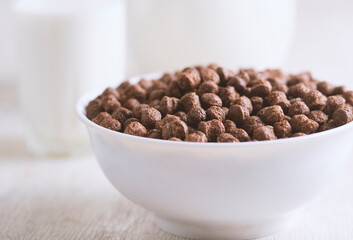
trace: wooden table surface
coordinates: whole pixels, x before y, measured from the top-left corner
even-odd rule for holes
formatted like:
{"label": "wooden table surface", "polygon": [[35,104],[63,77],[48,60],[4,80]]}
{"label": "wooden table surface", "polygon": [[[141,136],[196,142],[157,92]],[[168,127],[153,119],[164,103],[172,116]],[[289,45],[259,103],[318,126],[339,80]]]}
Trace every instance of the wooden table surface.
{"label": "wooden table surface", "polygon": [[[24,146],[23,131],[23,124],[13,102],[4,99],[6,94],[11,98],[12,94],[0,87],[0,210],[0,239],[125,239],[129,240],[136,239],[182,239],[159,230],[153,223],[153,215],[129,201],[117,192],[105,178],[94,158],[91,154],[68,158],[36,158],[27,153]],[[348,163],[344,173],[338,178],[336,184],[330,187],[324,195],[310,204],[295,226],[291,229],[263,239],[266,240],[299,240],[330,239],[349,240],[353,239],[353,156]]]}

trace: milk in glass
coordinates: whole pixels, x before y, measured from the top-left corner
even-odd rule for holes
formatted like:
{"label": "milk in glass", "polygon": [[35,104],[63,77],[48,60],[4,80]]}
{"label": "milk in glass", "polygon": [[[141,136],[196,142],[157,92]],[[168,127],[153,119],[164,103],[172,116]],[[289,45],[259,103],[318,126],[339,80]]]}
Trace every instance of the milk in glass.
{"label": "milk in glass", "polygon": [[80,95],[89,90],[102,86],[117,84],[124,77],[125,37],[125,4],[123,0],[99,0],[95,1],[73,0],[22,0],[15,2],[13,7],[18,21],[18,40],[20,59],[19,69],[20,75],[20,95],[24,121],[27,127],[27,146],[30,151],[40,154],[59,154],[76,152],[84,148],[87,144],[87,137],[83,128],[75,116],[75,104]]}

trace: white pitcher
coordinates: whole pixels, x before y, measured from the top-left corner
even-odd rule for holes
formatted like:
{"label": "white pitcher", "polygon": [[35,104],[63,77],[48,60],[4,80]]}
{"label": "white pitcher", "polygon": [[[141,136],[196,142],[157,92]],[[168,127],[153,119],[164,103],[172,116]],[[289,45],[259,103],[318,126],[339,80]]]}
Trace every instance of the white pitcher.
{"label": "white pitcher", "polygon": [[180,0],[176,1],[156,0],[128,0],[128,7],[129,11],[128,24],[130,51],[130,74],[143,73],[161,70],[171,70],[193,64],[208,63],[213,62],[233,68],[242,67],[254,67],[260,69],[270,67],[281,67],[287,54],[292,37],[295,23],[295,0]]}

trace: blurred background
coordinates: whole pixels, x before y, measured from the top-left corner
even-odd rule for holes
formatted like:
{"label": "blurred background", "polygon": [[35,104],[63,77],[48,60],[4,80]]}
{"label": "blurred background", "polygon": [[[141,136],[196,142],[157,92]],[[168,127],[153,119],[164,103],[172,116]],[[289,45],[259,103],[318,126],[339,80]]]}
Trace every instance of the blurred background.
{"label": "blurred background", "polygon": [[[299,71],[305,69],[311,70],[314,74],[320,78],[326,78],[332,81],[353,81],[350,76],[353,70],[350,58],[353,52],[353,18],[352,14],[353,8],[353,2],[349,0],[340,0],[336,1],[324,0],[319,3],[314,0],[296,0],[297,9],[295,23],[295,30],[288,55],[283,63],[285,67],[294,71]],[[156,17],[163,18],[162,13],[156,13],[152,3],[156,4],[166,1],[150,0],[128,0],[128,27],[129,49],[128,60],[136,65],[141,61],[145,61],[145,58],[152,58],[155,56],[145,56],[142,60],[130,55],[137,54],[138,49],[134,48],[135,43],[142,40],[146,44],[151,44],[150,39],[154,38],[157,43],[161,43],[163,39],[163,35],[173,35],[168,38],[174,38],[176,33],[164,31],[169,30],[167,26],[162,26],[160,22],[160,35],[156,34],[156,26],[151,26],[142,20],[138,19],[138,15],[143,18],[139,13],[152,14]],[[18,81],[18,76],[19,72],[17,58],[15,23],[15,15],[11,8],[11,0],[0,0],[0,50],[1,54],[0,59],[0,81],[15,83]],[[137,73],[160,70],[166,70],[164,66],[159,67],[151,64],[151,66],[138,68],[128,66],[127,75],[133,75]],[[255,39],[260,43],[267,40],[259,33]],[[250,22],[246,15],[241,21],[244,23]],[[263,21],[268,13],[265,9],[262,18]],[[220,51],[228,51],[222,49],[223,45],[217,45]],[[176,11],[176,15],[182,19],[180,11]],[[186,39],[182,42],[180,41],[179,45],[183,44],[190,39]],[[146,32],[152,35],[146,37]],[[137,28],[141,32],[134,32]],[[158,7],[163,11],[163,6]],[[229,9],[233,12],[237,9]],[[230,26],[235,23],[229,22]],[[174,8],[173,4],[169,7]],[[275,28],[273,33],[276,34]],[[186,51],[184,55],[188,55]],[[153,28],[154,32],[150,30]],[[262,21],[258,19],[256,21]]]}
{"label": "blurred background", "polygon": [[80,148],[87,139],[83,128],[76,118],[74,111],[74,105],[79,96],[91,89],[108,85],[116,85],[127,77],[139,74],[158,71],[171,71],[192,64],[206,64],[212,62],[234,69],[241,67],[254,67],[258,69],[277,67],[290,72],[311,71],[315,78],[353,87],[353,67],[351,57],[353,53],[353,2],[349,0],[328,1],[300,0],[253,0],[249,1],[237,0],[185,0],[175,1],[153,0],[105,0],[101,1],[37,0],[0,0],[0,112],[2,120],[16,126],[12,128],[1,126],[1,140],[3,151],[10,149],[9,139],[18,139],[27,136],[27,148],[38,154],[49,152],[58,153]]}
{"label": "blurred background", "polygon": [[[101,172],[88,144],[88,137],[83,125],[76,119],[75,104],[79,96],[90,90],[109,85],[113,86],[134,75],[158,71],[172,71],[188,65],[214,62],[235,70],[240,67],[254,67],[259,70],[272,67],[282,68],[288,72],[311,71],[315,78],[353,88],[353,0],[114,0],[0,0],[0,239],[116,239],[120,236],[125,239],[169,239],[169,235],[158,230],[153,224],[151,215],[124,198],[111,186]],[[353,161],[342,176],[342,184],[326,194],[326,198],[315,202],[298,226],[294,229],[270,239],[352,239],[352,210]]]}

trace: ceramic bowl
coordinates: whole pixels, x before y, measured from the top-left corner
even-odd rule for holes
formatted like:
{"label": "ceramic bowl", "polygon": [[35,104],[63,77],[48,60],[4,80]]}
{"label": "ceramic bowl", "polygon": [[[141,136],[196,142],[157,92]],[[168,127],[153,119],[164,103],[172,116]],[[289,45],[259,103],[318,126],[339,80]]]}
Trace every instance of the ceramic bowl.
{"label": "ceramic bowl", "polygon": [[[103,171],[112,184],[125,196],[135,203],[154,213],[156,224],[165,231],[181,236],[199,239],[250,239],[268,235],[284,229],[294,222],[302,207],[318,196],[325,186],[332,182],[343,167],[352,149],[353,122],[331,130],[300,137],[270,141],[231,143],[199,143],[167,141],[133,136],[109,130],[90,121],[85,115],[85,106],[102,91],[85,94],[77,103],[77,113],[80,120],[87,126],[94,152]],[[156,74],[142,76],[146,79],[156,78]],[[141,76],[131,80],[136,82]]]}

